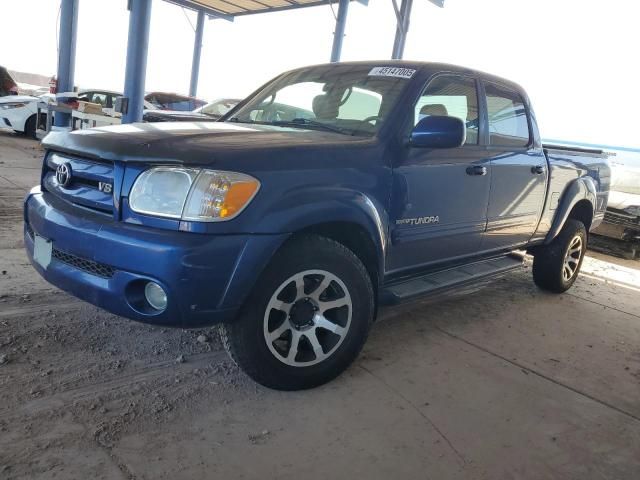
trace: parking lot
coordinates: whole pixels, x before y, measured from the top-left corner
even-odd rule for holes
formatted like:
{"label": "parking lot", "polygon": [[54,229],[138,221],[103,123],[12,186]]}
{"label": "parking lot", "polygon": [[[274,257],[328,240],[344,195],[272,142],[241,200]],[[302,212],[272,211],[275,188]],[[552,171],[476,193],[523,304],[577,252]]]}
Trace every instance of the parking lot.
{"label": "parking lot", "polygon": [[359,360],[335,382],[313,390],[293,393],[272,391],[254,384],[229,361],[214,330],[187,331],[155,328],[119,318],[76,300],[48,285],[32,270],[23,251],[21,205],[23,196],[38,180],[42,153],[39,143],[0,129],[0,247],[2,262],[0,280],[0,478],[170,478],[316,478],[497,479],[508,478],[637,479],[640,475],[640,263],[590,253],[574,289],[561,296],[547,294],[534,287],[529,269],[511,273],[464,296],[451,296],[383,311]]}

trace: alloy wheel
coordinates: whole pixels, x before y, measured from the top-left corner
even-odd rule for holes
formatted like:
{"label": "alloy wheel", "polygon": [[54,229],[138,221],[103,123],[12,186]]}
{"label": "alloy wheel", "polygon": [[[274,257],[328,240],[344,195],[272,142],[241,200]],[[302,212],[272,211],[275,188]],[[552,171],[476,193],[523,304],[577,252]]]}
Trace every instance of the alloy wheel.
{"label": "alloy wheel", "polygon": [[583,246],[583,242],[581,236],[575,236],[570,243],[564,258],[563,269],[563,278],[565,282],[569,281],[576,275],[582,254]]}
{"label": "alloy wheel", "polygon": [[322,270],[307,270],[294,275],[282,283],[272,296],[267,306],[264,317],[264,338],[271,353],[280,361],[290,366],[305,367],[319,363],[330,357],[342,343],[348,332],[351,322],[353,307],[350,294],[345,284],[335,274]]}

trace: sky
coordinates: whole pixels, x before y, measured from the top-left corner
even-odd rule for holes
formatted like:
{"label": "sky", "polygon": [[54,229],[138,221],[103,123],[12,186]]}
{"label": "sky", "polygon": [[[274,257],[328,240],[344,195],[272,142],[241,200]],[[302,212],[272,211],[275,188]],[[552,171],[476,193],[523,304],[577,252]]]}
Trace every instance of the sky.
{"label": "sky", "polygon": [[[640,109],[640,73],[638,25],[640,2],[626,0],[446,0],[443,10],[424,0],[415,0],[404,58],[413,60],[446,62],[478,69],[519,82],[527,91],[532,101],[543,137],[581,142],[640,148],[636,116]],[[329,61],[335,21],[332,9],[328,5],[298,10],[237,18],[234,22],[216,19],[207,21],[205,26],[198,96],[207,100],[223,97],[244,97],[283,70]],[[127,0],[79,0],[79,13],[75,81],[80,88],[123,90],[128,24]],[[55,73],[57,62],[57,18],[60,0],[22,0],[12,3],[16,10],[1,16],[20,20],[2,22],[3,41],[0,50],[0,64],[12,70],[51,75]],[[189,84],[194,37],[195,13],[161,0],[153,0],[146,90],[187,93]],[[395,17],[391,0],[369,0],[368,7],[354,2],[350,6],[341,60],[382,60],[390,58],[395,31]]]}

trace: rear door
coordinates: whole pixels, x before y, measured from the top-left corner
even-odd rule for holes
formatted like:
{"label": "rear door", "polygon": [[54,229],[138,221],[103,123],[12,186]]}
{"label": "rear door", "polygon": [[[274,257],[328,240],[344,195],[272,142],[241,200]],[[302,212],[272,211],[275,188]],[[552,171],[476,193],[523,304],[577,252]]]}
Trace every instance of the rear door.
{"label": "rear door", "polygon": [[486,225],[491,173],[489,156],[481,141],[478,85],[475,77],[455,74],[444,74],[435,77],[426,85],[419,99],[412,109],[413,125],[426,115],[446,115],[461,118],[466,124],[467,139],[463,147],[448,149],[431,149],[406,146],[405,155],[394,169],[393,178],[391,245],[387,262],[390,271],[415,267],[426,267],[441,262],[474,254],[479,251],[484,230]]}
{"label": "rear door", "polygon": [[491,158],[491,192],[489,201],[487,230],[482,243],[482,250],[510,248],[527,243],[537,228],[545,198],[547,177],[547,163],[541,146],[534,146],[531,118],[525,101],[518,92],[508,87],[490,82],[483,82],[486,104],[489,144],[488,148]]}

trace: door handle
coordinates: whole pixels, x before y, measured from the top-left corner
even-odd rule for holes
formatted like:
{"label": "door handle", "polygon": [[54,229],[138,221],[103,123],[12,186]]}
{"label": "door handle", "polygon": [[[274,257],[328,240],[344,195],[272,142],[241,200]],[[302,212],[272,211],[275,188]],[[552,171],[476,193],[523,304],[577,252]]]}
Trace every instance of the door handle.
{"label": "door handle", "polygon": [[487,174],[487,168],[483,166],[475,165],[467,167],[466,172],[468,175],[477,176],[483,176]]}
{"label": "door handle", "polygon": [[540,165],[536,166],[531,167],[531,172],[534,174],[544,174],[545,172],[545,170],[544,166]]}

